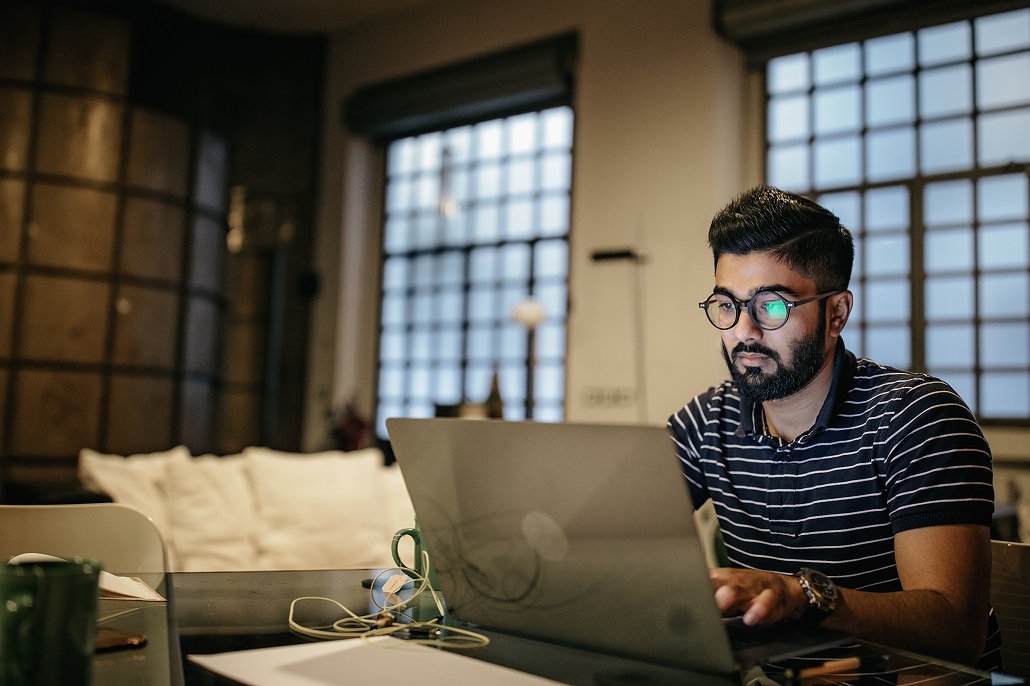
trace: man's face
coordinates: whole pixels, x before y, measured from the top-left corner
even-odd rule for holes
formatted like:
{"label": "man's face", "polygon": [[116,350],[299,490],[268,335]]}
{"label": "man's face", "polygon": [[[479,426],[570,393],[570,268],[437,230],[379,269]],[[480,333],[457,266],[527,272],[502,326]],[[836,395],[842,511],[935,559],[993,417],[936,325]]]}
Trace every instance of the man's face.
{"label": "man's face", "polygon": [[[761,330],[751,319],[746,310],[742,311],[735,327],[722,331],[722,355],[741,394],[755,402],[780,399],[796,394],[808,385],[832,352],[831,342],[827,335],[826,301],[818,301],[793,308],[785,325],[773,331]],[[819,294],[814,281],[800,275],[780,260],[767,253],[755,253],[744,256],[722,255],[716,267],[715,291],[727,293],[739,301],[747,301],[756,293],[763,290],[773,291],[792,301]]]}

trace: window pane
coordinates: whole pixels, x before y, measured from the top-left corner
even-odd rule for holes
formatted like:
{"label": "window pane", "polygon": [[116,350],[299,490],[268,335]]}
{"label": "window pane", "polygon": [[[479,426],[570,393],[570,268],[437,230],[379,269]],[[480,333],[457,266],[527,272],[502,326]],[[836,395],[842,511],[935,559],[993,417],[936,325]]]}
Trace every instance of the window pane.
{"label": "window pane", "polygon": [[977,105],[980,109],[995,108],[1030,103],[1030,53],[1025,53],[994,58],[977,63],[976,99]]}
{"label": "window pane", "polygon": [[860,91],[858,86],[848,86],[837,88],[817,91],[815,98],[815,131],[817,135],[858,130],[861,125],[861,116]]}
{"label": "window pane", "polygon": [[527,333],[525,329],[519,325],[513,323],[501,326],[500,337],[500,356],[504,359],[514,359],[527,357]]}
{"label": "window pane", "polygon": [[444,361],[452,361],[456,362],[460,360],[462,355],[462,333],[460,327],[456,327],[444,326],[436,331],[434,335],[434,348],[437,359]]}
{"label": "window pane", "polygon": [[542,162],[542,172],[541,187],[545,190],[568,189],[571,184],[571,168],[570,159],[568,155],[564,153],[552,154],[545,156]]}
{"label": "window pane", "polygon": [[971,55],[971,33],[968,23],[963,22],[954,23],[923,29],[917,33],[918,55],[920,65],[925,67],[931,65],[950,61],[968,59]]}
{"label": "window pane", "polygon": [[385,296],[382,303],[381,320],[384,325],[397,324],[403,324],[406,320],[406,309],[407,299],[402,296]]}
{"label": "window pane", "polygon": [[981,178],[978,182],[978,218],[983,222],[1027,219],[1028,212],[1027,176],[1023,174],[1009,174],[1007,175]]}
{"label": "window pane", "polygon": [[404,331],[384,331],[380,337],[380,360],[386,362],[403,360],[406,352],[406,343],[407,339]]}
{"label": "window pane", "polygon": [[501,271],[499,275],[502,279],[524,281],[529,278],[531,253],[529,245],[522,243],[505,245],[501,250]]}
{"label": "window pane", "polygon": [[403,368],[387,366],[385,365],[380,369],[379,382],[379,393],[381,397],[390,396],[402,396],[404,388],[404,375]]}
{"label": "window pane", "polygon": [[914,66],[915,40],[911,33],[902,33],[869,40],[865,42],[865,53],[866,75],[873,76],[895,72],[901,70],[909,70]]}
{"label": "window pane", "polygon": [[479,124],[474,127],[474,154],[481,160],[497,158],[501,155],[503,135],[502,122],[497,119]]}
{"label": "window pane", "polygon": [[865,197],[865,229],[870,232],[888,230],[907,229],[909,225],[909,197],[907,189],[899,186],[868,190]]}
{"label": "window pane", "polygon": [[949,277],[928,277],[925,283],[926,317],[928,321],[935,320],[955,321],[969,318],[974,309],[974,292],[972,276],[953,276]]}
{"label": "window pane", "polygon": [[546,236],[563,235],[568,232],[569,207],[567,195],[545,197],[541,203],[540,234]]}
{"label": "window pane", "polygon": [[535,159],[523,159],[511,163],[507,169],[507,193],[512,195],[519,194],[527,194],[534,190]]}
{"label": "window pane", "polygon": [[1030,415],[1030,374],[1024,373],[1007,373],[985,373],[982,378],[982,394],[980,406],[981,413],[986,416],[1001,418],[1024,418]]}
{"label": "window pane", "polygon": [[953,66],[921,72],[919,76],[920,114],[925,118],[971,113],[972,107],[972,73],[969,64]]}
{"label": "window pane", "polygon": [[973,268],[973,233],[970,228],[955,230],[940,230],[927,233],[925,240],[924,263],[926,271],[932,273],[961,270],[968,271]]}
{"label": "window pane", "polygon": [[540,359],[562,359],[565,354],[565,326],[557,322],[547,321],[538,326],[535,332],[535,338],[536,356]]}
{"label": "window pane", "polygon": [[460,379],[460,369],[456,366],[437,367],[433,372],[433,399],[436,404],[457,404],[461,402],[462,398]]}
{"label": "window pane", "polygon": [[776,98],[770,101],[768,115],[768,140],[775,142],[786,141],[799,138],[807,138],[810,132],[808,117],[809,112],[807,95]]}
{"label": "window pane", "polygon": [[528,113],[511,117],[507,122],[508,126],[508,133],[509,153],[513,155],[524,154],[535,150],[537,139],[537,113]]}
{"label": "window pane", "polygon": [[905,275],[909,271],[908,236],[890,235],[884,236],[868,237],[865,241],[865,265],[866,273],[870,275]]}
{"label": "window pane", "polygon": [[767,176],[770,184],[785,189],[799,189],[803,190],[809,187],[809,178],[807,152],[808,148],[804,145],[796,145],[784,146],[772,146],[767,153],[768,163]]}
{"label": "window pane", "polygon": [[428,361],[432,358],[431,331],[427,328],[422,328],[413,330],[410,337],[410,342],[411,346],[408,352],[409,356],[412,360]]}
{"label": "window pane", "polygon": [[549,316],[553,316],[561,318],[565,316],[567,309],[567,289],[564,283],[563,284],[551,285],[541,286],[535,296]]}
{"label": "window pane", "polygon": [[542,112],[543,144],[544,148],[572,148],[573,119],[571,109],[567,107],[559,107]]}
{"label": "window pane", "polygon": [[477,242],[486,242],[495,241],[500,238],[499,223],[499,209],[498,205],[493,203],[476,206],[472,211],[471,226],[473,240]]}
{"label": "window pane", "polygon": [[975,333],[973,324],[930,325],[926,326],[926,361],[929,368],[943,367],[948,368],[973,368],[975,360]]}
{"label": "window pane", "polygon": [[416,366],[411,369],[409,376],[409,395],[419,398],[426,398],[430,397],[430,371],[428,367],[420,366]]}
{"label": "window pane", "polygon": [[1015,110],[981,115],[978,121],[978,142],[979,146],[978,157],[980,164],[985,166],[998,165],[1030,160],[1030,136],[1025,135],[1030,129],[1030,109]]}
{"label": "window pane", "polygon": [[[467,346],[466,355],[471,360],[486,361],[493,360],[494,342],[494,331],[492,326],[476,324],[469,327],[467,334]],[[471,372],[472,367],[477,365],[469,364],[469,371]],[[484,392],[483,397],[487,394]]]}
{"label": "window pane", "polygon": [[990,274],[981,276],[979,297],[980,313],[981,317],[1030,317],[1030,276],[1026,273],[1012,273],[1010,274]]}
{"label": "window pane", "polygon": [[807,54],[800,53],[770,60],[767,65],[767,89],[770,94],[781,93],[805,89],[809,87],[809,59]]}
{"label": "window pane", "polygon": [[911,129],[901,129],[870,132],[867,136],[867,175],[870,180],[895,179],[912,175],[915,170],[915,136]]}
{"label": "window pane", "polygon": [[466,163],[471,159],[472,149],[472,126],[465,126],[448,130],[445,140],[445,144],[450,153],[450,160],[452,165],[457,165]]}
{"label": "window pane", "polygon": [[564,276],[568,270],[568,244],[564,241],[549,240],[540,242],[536,245],[534,269],[537,278],[552,276]]}
{"label": "window pane", "polygon": [[897,327],[877,327],[868,329],[866,335],[866,356],[882,364],[905,369],[910,367],[910,357],[909,330],[905,327],[899,326]]}
{"label": "window pane", "polygon": [[926,186],[924,194],[924,221],[927,226],[970,224],[973,220],[972,183],[968,180],[961,180],[930,184]]}
{"label": "window pane", "polygon": [[924,124],[920,131],[920,169],[927,174],[970,169],[973,165],[973,129],[971,119],[960,119]]}
{"label": "window pane", "polygon": [[459,288],[455,289],[451,288],[438,293],[437,302],[436,320],[443,323],[448,323],[461,322],[464,315],[464,303],[463,290]]}
{"label": "window pane", "polygon": [[978,18],[974,21],[974,29],[977,55],[983,55],[993,54],[1018,49],[1025,49],[1030,48],[1030,9],[1024,9],[990,16]]}
{"label": "window pane", "polygon": [[1009,367],[1030,367],[1030,323],[988,323],[981,326],[980,337],[980,353],[981,365],[988,368]]}
{"label": "window pane", "polygon": [[465,397],[472,402],[483,402],[487,397],[489,393],[493,371],[493,364],[488,364],[479,363],[469,365],[466,371]]}
{"label": "window pane", "polygon": [[387,173],[391,176],[406,174],[410,173],[414,168],[414,164],[416,145],[416,140],[412,138],[406,138],[394,142],[389,145],[387,152]]}
{"label": "window pane", "polygon": [[559,400],[564,397],[564,368],[558,364],[540,362],[536,369],[534,388],[536,398],[543,401],[550,400]]}
{"label": "window pane", "polygon": [[505,209],[505,236],[510,239],[524,239],[532,236],[534,227],[533,211],[534,207],[532,202],[528,200],[517,200],[509,203]]}
{"label": "window pane", "polygon": [[858,43],[851,43],[813,51],[814,78],[817,85],[823,85],[858,80],[861,75],[861,52]]}
{"label": "window pane", "polygon": [[981,269],[1002,268],[1030,268],[1030,227],[1025,224],[1010,224],[987,227],[982,227],[978,233],[978,257]]}
{"label": "window pane", "polygon": [[443,146],[443,138],[441,132],[434,132],[422,136],[418,138],[417,156],[417,168],[424,171],[435,170],[439,168],[441,163],[441,157]]}
{"label": "window pane", "polygon": [[895,280],[871,281],[866,285],[866,319],[868,323],[885,322],[907,322],[911,319],[909,285],[907,281]]}
{"label": "window pane", "polygon": [[485,287],[472,290],[469,294],[469,305],[468,318],[472,321],[491,321],[498,316],[498,309],[496,293],[493,289],[489,289]]}
{"label": "window pane", "polygon": [[475,284],[482,283],[491,282],[495,280],[497,271],[497,250],[494,248],[478,248],[470,251],[470,281]]}
{"label": "window pane", "polygon": [[869,81],[866,85],[866,122],[869,127],[876,127],[895,124],[912,124],[915,118],[915,78],[909,74],[889,78]]}
{"label": "window pane", "polygon": [[383,282],[384,290],[404,289],[407,285],[407,272],[409,263],[407,260],[398,258],[390,258],[385,261],[383,269]]}
{"label": "window pane", "polygon": [[860,165],[861,155],[860,138],[850,136],[845,138],[817,141],[814,148],[815,178],[815,186],[823,188],[838,185],[849,184],[857,182],[861,179],[861,169]]}
{"label": "window pane", "polygon": [[413,205],[412,199],[413,187],[412,183],[407,179],[397,179],[389,184],[386,195],[386,209],[388,213],[396,213],[408,211]]}

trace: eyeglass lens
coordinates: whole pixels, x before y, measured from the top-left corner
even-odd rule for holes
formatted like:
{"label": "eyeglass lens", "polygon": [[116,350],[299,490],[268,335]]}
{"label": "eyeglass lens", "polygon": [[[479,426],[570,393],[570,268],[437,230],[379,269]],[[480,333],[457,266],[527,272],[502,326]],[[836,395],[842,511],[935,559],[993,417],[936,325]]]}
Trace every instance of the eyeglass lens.
{"label": "eyeglass lens", "polygon": [[[776,329],[783,325],[787,319],[789,310],[786,300],[777,293],[764,291],[756,294],[747,305],[749,314],[758,326],[763,329]],[[710,321],[716,328],[729,329],[735,325],[739,316],[740,304],[728,295],[717,293],[709,297],[705,310]]]}

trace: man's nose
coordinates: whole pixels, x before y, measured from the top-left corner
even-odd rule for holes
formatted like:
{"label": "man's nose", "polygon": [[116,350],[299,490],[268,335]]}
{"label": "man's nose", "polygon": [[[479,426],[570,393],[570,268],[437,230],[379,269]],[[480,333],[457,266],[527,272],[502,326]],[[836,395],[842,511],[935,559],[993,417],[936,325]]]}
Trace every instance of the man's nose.
{"label": "man's nose", "polygon": [[736,324],[733,328],[733,332],[738,341],[745,342],[752,340],[761,340],[763,333],[763,329],[759,328],[752,318],[747,308],[742,308]]}

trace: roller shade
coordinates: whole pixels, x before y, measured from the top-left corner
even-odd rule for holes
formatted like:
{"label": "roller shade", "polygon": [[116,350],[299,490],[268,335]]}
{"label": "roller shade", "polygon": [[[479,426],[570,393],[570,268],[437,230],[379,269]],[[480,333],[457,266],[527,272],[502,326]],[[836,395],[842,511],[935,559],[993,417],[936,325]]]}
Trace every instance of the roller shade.
{"label": "roller shade", "polygon": [[392,81],[369,85],[358,90],[344,103],[343,122],[353,132],[383,141],[548,107],[571,104],[577,40],[573,33],[557,37]]}
{"label": "roller shade", "polygon": [[889,34],[1026,7],[1026,0],[713,0],[713,20],[718,31],[743,49],[751,62],[760,63],[772,57]]}

